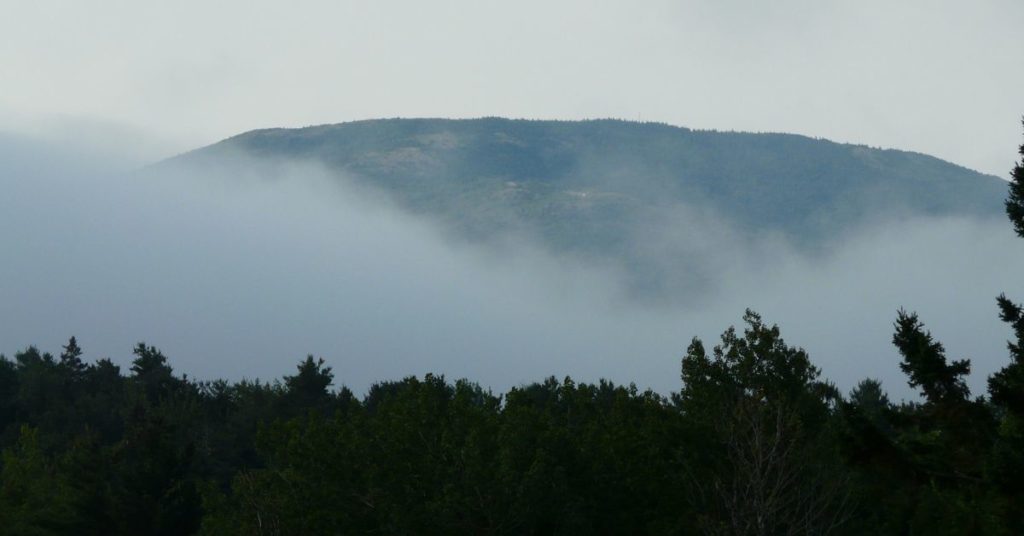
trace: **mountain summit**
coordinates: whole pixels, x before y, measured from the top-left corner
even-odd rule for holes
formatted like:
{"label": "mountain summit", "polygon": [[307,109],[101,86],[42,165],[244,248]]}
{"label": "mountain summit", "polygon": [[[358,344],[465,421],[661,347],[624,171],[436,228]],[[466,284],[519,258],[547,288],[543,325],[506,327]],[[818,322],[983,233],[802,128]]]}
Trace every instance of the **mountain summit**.
{"label": "mountain summit", "polygon": [[890,218],[926,216],[1001,217],[1006,182],[923,154],[840,143],[791,134],[700,131],[661,124],[614,120],[552,121],[487,118],[467,120],[423,119],[383,119],[291,129],[254,130],[172,159],[168,164],[228,161],[240,155],[257,158],[309,160],[383,191],[412,212],[438,220],[458,235],[481,241],[512,231],[525,231],[541,238],[552,250],[623,260],[634,266],[647,266],[644,251],[663,247],[644,240],[653,234],[663,243],[677,235],[704,236],[725,231],[748,239],[769,235],[809,251],[821,250],[843,235]]}

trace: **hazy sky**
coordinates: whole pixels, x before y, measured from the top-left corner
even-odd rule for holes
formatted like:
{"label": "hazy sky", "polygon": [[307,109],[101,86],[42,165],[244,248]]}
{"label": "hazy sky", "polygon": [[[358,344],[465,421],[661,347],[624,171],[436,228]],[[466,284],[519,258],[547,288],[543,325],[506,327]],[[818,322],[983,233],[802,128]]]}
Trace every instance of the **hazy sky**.
{"label": "hazy sky", "polygon": [[1024,296],[1024,251],[1005,221],[917,220],[859,230],[826,258],[810,259],[783,248],[768,256],[724,242],[722,290],[707,308],[659,310],[620,300],[617,275],[547,254],[526,243],[510,257],[450,243],[427,223],[342,184],[323,185],[309,169],[290,170],[272,184],[180,178],[165,184],[139,183],[114,173],[250,129],[401,116],[572,118],[639,118],[698,128],[793,132],[868,145],[917,150],[1003,177],[1013,165],[1024,113],[1024,1],[954,2],[693,1],[689,2],[418,2],[0,1],[0,282],[0,352],[12,353],[33,343],[53,352],[71,334],[78,335],[90,358],[109,355],[122,364],[139,338],[167,350],[178,370],[202,377],[281,376],[309,351],[328,357],[342,381],[363,389],[373,380],[434,371],[473,378],[498,389],[551,374],[633,381],[665,391],[678,388],[678,359],[693,335],[711,342],[750,305],[781,325],[790,342],[806,346],[826,374],[846,390],[866,375],[879,376],[898,397],[909,394],[889,341],[896,308],[916,309],[954,356],[974,358],[973,388],[1006,362],[1007,328],[996,317],[994,295]]}
{"label": "hazy sky", "polygon": [[252,128],[316,124],[388,116],[576,118],[611,117],[660,121],[698,128],[794,132],[837,140],[922,151],[1005,178],[1011,165],[1024,111],[1024,38],[1020,32],[1024,3],[1018,0],[935,1],[620,1],[366,1],[350,2],[178,1],[174,2],[3,0],[0,28],[0,130],[124,145],[146,159],[199,146]]}

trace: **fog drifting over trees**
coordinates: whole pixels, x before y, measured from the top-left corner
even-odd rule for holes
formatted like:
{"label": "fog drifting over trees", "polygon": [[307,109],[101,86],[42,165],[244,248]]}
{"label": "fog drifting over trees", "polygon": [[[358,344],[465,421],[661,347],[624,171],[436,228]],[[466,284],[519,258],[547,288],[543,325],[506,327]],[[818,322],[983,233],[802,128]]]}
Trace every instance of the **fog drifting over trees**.
{"label": "fog drifting over trees", "polygon": [[[993,299],[1001,292],[1024,294],[1012,270],[1024,260],[1004,219],[948,218],[886,219],[856,231],[826,256],[805,256],[779,240],[745,248],[723,225],[709,242],[706,233],[671,232],[654,238],[685,244],[701,242],[700,255],[678,261],[712,267],[711,291],[687,304],[652,304],[630,298],[615,268],[556,255],[518,235],[495,245],[469,245],[383,199],[308,162],[240,163],[238,168],[150,174],[146,170],[124,173],[118,160],[90,158],[73,147],[41,144],[10,136],[3,139],[0,154],[8,171],[0,175],[0,246],[5,253],[0,272],[0,351],[10,354],[33,343],[54,351],[71,335],[77,335],[90,360],[106,356],[124,365],[138,339],[158,346],[173,359],[177,370],[199,378],[280,377],[306,352],[324,356],[340,381],[359,393],[376,380],[430,372],[471,378],[497,390],[553,374],[591,381],[603,377],[667,393],[678,388],[679,359],[693,335],[710,340],[749,306],[786,329],[787,339],[806,348],[825,375],[846,391],[865,376],[877,376],[894,397],[910,396],[889,339],[898,307],[914,308],[955,358],[970,357],[974,365],[970,386],[980,390],[986,376],[1004,363],[1007,329],[996,316]],[[716,229],[716,221],[703,214],[698,230]]]}

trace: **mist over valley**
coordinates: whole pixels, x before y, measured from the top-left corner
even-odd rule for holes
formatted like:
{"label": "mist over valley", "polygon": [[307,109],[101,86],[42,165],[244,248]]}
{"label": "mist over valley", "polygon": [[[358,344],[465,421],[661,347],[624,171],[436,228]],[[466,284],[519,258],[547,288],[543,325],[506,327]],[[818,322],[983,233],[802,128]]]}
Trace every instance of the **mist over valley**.
{"label": "mist over valley", "polygon": [[50,536],[530,535],[781,536],[1024,534],[1024,168],[1020,0],[860,2],[667,0],[272,2],[257,0],[142,2],[48,0],[4,3],[0,38],[0,534]]}
{"label": "mist over valley", "polygon": [[719,133],[617,121],[565,122],[491,120],[383,120],[292,130],[259,130],[124,174],[115,162],[91,162],[78,151],[8,137],[4,142],[5,175],[0,240],[9,254],[0,271],[5,280],[0,338],[9,353],[34,343],[50,349],[76,334],[90,355],[127,363],[127,350],[140,339],[164,349],[180,371],[196,378],[275,378],[308,352],[328,359],[342,383],[359,392],[382,379],[429,372],[473,379],[499,390],[551,375],[593,381],[603,377],[667,393],[678,389],[679,358],[694,335],[712,342],[749,307],[784,327],[789,339],[807,349],[829,378],[845,391],[865,376],[879,377],[894,396],[910,396],[889,341],[893,316],[900,306],[918,311],[953,354],[974,359],[973,387],[1003,361],[1005,330],[994,313],[993,300],[1000,292],[1016,292],[1012,268],[1023,259],[1001,214],[1006,182],[927,156],[778,134]]}

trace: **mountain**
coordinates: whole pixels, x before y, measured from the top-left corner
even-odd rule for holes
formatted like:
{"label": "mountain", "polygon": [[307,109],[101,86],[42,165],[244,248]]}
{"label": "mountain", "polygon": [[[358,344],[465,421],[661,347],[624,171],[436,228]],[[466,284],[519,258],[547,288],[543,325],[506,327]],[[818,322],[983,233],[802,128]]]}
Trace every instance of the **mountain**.
{"label": "mountain", "polygon": [[747,239],[773,235],[807,251],[823,250],[837,237],[871,223],[903,216],[1001,216],[1006,182],[923,154],[840,143],[790,134],[701,131],[661,124],[613,120],[551,121],[487,118],[467,120],[421,119],[383,119],[292,129],[254,130],[172,159],[168,164],[229,162],[238,157],[311,160],[385,192],[410,211],[439,220],[457,235],[474,240],[487,240],[513,230],[534,234],[553,250],[621,261],[643,272],[651,254],[638,245],[654,233],[662,243],[676,235],[709,236],[724,230]]}

